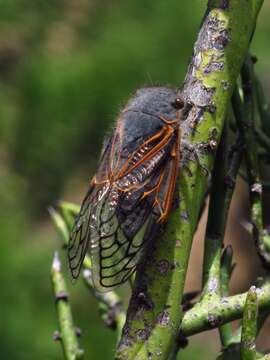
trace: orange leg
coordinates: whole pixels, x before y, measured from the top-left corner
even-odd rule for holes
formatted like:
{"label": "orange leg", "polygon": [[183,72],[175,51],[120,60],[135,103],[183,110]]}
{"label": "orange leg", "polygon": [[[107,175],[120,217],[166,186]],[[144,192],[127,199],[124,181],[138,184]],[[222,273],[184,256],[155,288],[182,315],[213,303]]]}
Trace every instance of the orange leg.
{"label": "orange leg", "polygon": [[[125,173],[132,159],[140,150],[151,142],[163,136],[164,132],[166,133],[166,129],[163,127],[160,131],[146,141],[135,151],[133,153],[126,161],[119,173],[118,175],[118,179],[123,176],[127,174],[128,173]],[[145,158],[144,156],[140,161],[140,163],[145,160],[146,155]],[[133,168],[129,170],[129,172],[133,170]],[[149,156],[148,153],[147,156]],[[135,165],[137,165],[136,163]]]}

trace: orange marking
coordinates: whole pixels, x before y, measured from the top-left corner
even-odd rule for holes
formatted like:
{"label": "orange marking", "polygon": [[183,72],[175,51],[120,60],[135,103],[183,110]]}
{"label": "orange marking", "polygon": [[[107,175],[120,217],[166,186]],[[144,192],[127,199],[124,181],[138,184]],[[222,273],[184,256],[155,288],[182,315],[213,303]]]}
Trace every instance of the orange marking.
{"label": "orange marking", "polygon": [[179,122],[179,119],[173,120],[171,120],[164,116],[160,115],[159,118],[168,125],[170,125],[175,124]]}
{"label": "orange marking", "polygon": [[[151,194],[153,192],[157,190],[157,192],[160,188],[160,186],[162,182],[164,175],[164,171],[163,171],[160,176],[158,181],[157,185],[152,188],[151,190],[144,192],[141,198],[142,199],[143,199],[147,196]],[[154,203],[153,206],[154,208]]]}
{"label": "orange marking", "polygon": [[[169,170],[170,181],[166,195],[161,206],[158,196],[161,186],[165,176],[165,170],[164,168],[158,180],[158,183],[151,189],[143,193],[141,200],[152,193],[157,192],[152,207],[158,206],[161,214],[157,221],[160,223],[167,221],[171,207],[175,189],[178,172],[178,166],[180,159],[180,154],[181,128],[175,129],[170,125],[175,124],[181,120],[181,114],[179,113],[176,120],[170,120],[163,116],[159,117],[166,125],[154,135],[147,140],[136,150],[133,153],[125,162],[117,175],[116,173],[119,167],[120,157],[118,154],[117,160],[114,159],[115,153],[115,146],[118,136],[121,145],[123,137],[123,130],[121,125],[117,125],[116,132],[113,139],[110,154],[108,176],[106,180],[97,180],[96,176],[94,176],[89,185],[101,185],[109,181],[113,187],[120,191],[125,192],[140,188],[146,185],[149,180],[146,180],[143,184],[137,185],[133,184],[124,189],[117,185],[116,181],[125,176],[140,166],[144,162],[154,156],[168,144],[174,132],[176,132],[176,139],[170,153],[173,168]],[[144,147],[153,141],[158,139],[162,138],[160,142],[157,144],[135,164],[134,164],[128,169],[131,161],[138,152]],[[116,162],[115,166],[112,167],[113,162]]]}
{"label": "orange marking", "polygon": [[[128,166],[130,161],[134,155],[131,156],[124,165],[119,174],[118,175],[118,179],[126,175],[135,169],[148,159],[153,155],[154,155],[160,150],[166,146],[172,135],[174,131],[174,129],[170,127],[169,126],[166,130],[165,128],[166,134],[160,143],[159,143],[152,149],[143,157],[135,164],[129,169],[127,171],[126,169]],[[146,142],[141,146],[145,146],[147,142],[148,143],[153,140],[154,136]],[[139,151],[140,147],[136,152]]]}
{"label": "orange marking", "polygon": [[[129,171],[125,173],[125,172],[129,165],[133,157],[144,147],[151,142],[157,139],[162,136],[165,131],[166,133],[166,129],[163,127],[160,131],[143,143],[139,148],[134,151],[132,155],[128,158],[122,167],[122,168],[120,171],[120,172],[117,177],[118,179],[125,175],[126,175],[135,168],[137,167],[139,162],[142,163],[142,161],[145,161],[145,157],[148,156],[149,156],[149,154],[145,155],[138,163],[134,164],[134,165]],[[153,150],[156,148],[154,147],[152,150]]]}
{"label": "orange marking", "polygon": [[174,194],[175,188],[178,172],[178,165],[180,160],[180,156],[179,152],[180,144],[181,129],[179,128],[174,146],[175,158],[173,159],[174,163],[173,166],[172,182],[171,180],[169,186],[164,202],[164,207],[163,205],[164,210],[158,220],[159,223],[162,223],[166,221],[168,217],[172,202]]}

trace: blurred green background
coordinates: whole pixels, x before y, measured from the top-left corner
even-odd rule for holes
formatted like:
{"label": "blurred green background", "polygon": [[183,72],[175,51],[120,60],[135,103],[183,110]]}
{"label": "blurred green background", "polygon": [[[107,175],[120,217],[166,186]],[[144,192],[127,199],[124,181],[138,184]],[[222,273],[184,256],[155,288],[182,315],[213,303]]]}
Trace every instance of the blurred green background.
{"label": "blurred green background", "polygon": [[[174,0],[0,0],[0,197],[0,273],[1,283],[0,318],[0,340],[1,358],[14,360],[49,359],[62,359],[60,345],[52,341],[53,331],[58,327],[49,277],[51,261],[54,250],[60,248],[60,242],[49,220],[47,208],[62,199],[80,202],[87,188],[87,184],[94,169],[104,134],[113,126],[116,115],[129,96],[140,86],[155,84],[179,86],[183,79],[206,4],[206,0],[181,1]],[[115,341],[114,334],[104,327],[97,314],[96,303],[81,284],[74,286],[69,282],[75,321],[83,331],[82,346],[86,351],[86,359],[111,359]],[[270,88],[270,48],[269,44],[270,26],[270,3],[265,1],[254,38],[253,51],[258,57],[257,71],[261,76],[266,90]],[[204,350],[202,343],[194,341],[188,351],[188,359],[202,358],[211,359],[212,349],[210,345]]]}

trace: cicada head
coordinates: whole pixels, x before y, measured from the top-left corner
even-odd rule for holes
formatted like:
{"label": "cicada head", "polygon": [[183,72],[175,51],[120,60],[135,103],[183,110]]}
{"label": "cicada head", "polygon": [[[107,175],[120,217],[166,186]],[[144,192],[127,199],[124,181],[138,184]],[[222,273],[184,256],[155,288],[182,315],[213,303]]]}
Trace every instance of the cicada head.
{"label": "cicada head", "polygon": [[177,92],[172,89],[165,87],[146,87],[136,91],[135,95],[131,98],[124,109],[120,114],[118,121],[123,129],[122,145],[124,152],[127,146],[131,152],[149,138],[160,131],[164,126],[164,120],[172,121],[175,128],[179,127],[179,121],[181,118],[181,112],[184,106],[184,102],[177,94]]}
{"label": "cicada head", "polygon": [[176,99],[179,98],[175,90],[165,87],[145,87],[137,90],[132,98],[130,99],[125,108],[125,110],[134,111],[139,111],[143,113],[147,113],[157,117],[164,116],[171,118],[175,117],[176,105]]}

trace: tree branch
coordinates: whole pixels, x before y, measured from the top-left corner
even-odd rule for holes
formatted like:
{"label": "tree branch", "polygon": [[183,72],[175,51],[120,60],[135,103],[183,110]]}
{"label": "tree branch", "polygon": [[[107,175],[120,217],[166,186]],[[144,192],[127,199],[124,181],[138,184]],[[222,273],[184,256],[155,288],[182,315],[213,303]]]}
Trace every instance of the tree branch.
{"label": "tree branch", "polygon": [[[186,336],[190,336],[206,330],[216,328],[228,322],[241,318],[243,314],[247,293],[222,298],[218,304],[214,301],[209,303],[205,306],[201,307],[200,311],[193,308],[185,313],[182,323],[181,328],[182,333]],[[258,306],[260,310],[269,309],[270,307],[270,283],[268,282],[260,288],[257,288]]]}
{"label": "tree branch", "polygon": [[[191,106],[187,119],[181,125],[182,133],[180,185],[178,190],[179,206],[173,210],[163,235],[156,239],[153,250],[148,255],[143,263],[139,266],[123,332],[116,355],[116,359],[167,359],[173,348],[183,316],[181,308],[185,278],[192,241],[206,193],[208,178],[204,175],[206,167],[210,172],[213,165],[213,150],[211,153],[211,141],[214,133],[217,146],[222,132],[225,118],[231,95],[245,57],[258,12],[262,4],[262,0],[238,0],[220,1],[209,1],[208,8],[194,50],[193,59],[188,71],[183,89],[180,94]],[[201,149],[210,151],[203,156],[197,156]],[[183,171],[187,164],[190,171]],[[204,161],[202,166],[201,157]]]}
{"label": "tree branch", "polygon": [[251,220],[253,236],[258,254],[260,257],[264,265],[268,268],[270,267],[270,233],[264,228],[263,219],[262,193],[263,187],[260,172],[258,150],[258,146],[256,141],[255,134],[260,134],[260,129],[263,121],[261,111],[257,117],[258,103],[256,88],[256,81],[253,68],[252,58],[248,56],[242,69],[243,102],[241,99],[240,95],[237,90],[234,94],[233,101],[236,118],[245,147],[245,158],[248,186],[249,184],[249,193],[251,212]]}
{"label": "tree branch", "polygon": [[91,270],[87,269],[83,269],[83,278],[86,285],[90,291],[95,297],[98,300],[101,313],[101,317],[105,324],[110,328],[117,331],[118,337],[120,339],[121,332],[126,318],[125,313],[123,310],[123,305],[121,300],[119,296],[113,291],[108,292],[104,293],[100,293],[96,291],[93,285],[92,279]]}
{"label": "tree branch", "polygon": [[79,348],[75,326],[74,327],[71,310],[69,302],[69,296],[66,287],[65,281],[63,276],[61,272],[61,265],[60,260],[57,253],[55,253],[54,259],[52,264],[51,275],[52,284],[54,293],[58,317],[60,332],[58,338],[61,342],[65,358],[65,359],[69,360],[73,360],[82,359],[84,354],[83,350]]}
{"label": "tree branch", "polygon": [[243,319],[242,324],[241,347],[241,354],[243,360],[251,360],[255,359],[256,355],[256,347],[255,343],[257,332],[257,328],[258,306],[258,302],[256,290],[256,286],[252,286],[249,291],[248,291],[244,308]]}
{"label": "tree branch", "polygon": [[[231,275],[233,270],[232,259],[233,253],[231,245],[228,245],[225,249],[222,255],[221,260],[221,297],[225,297],[228,296],[229,290],[229,283]],[[231,324],[227,323],[219,327],[219,332],[222,345],[224,348],[229,345],[233,338],[233,333]]]}

